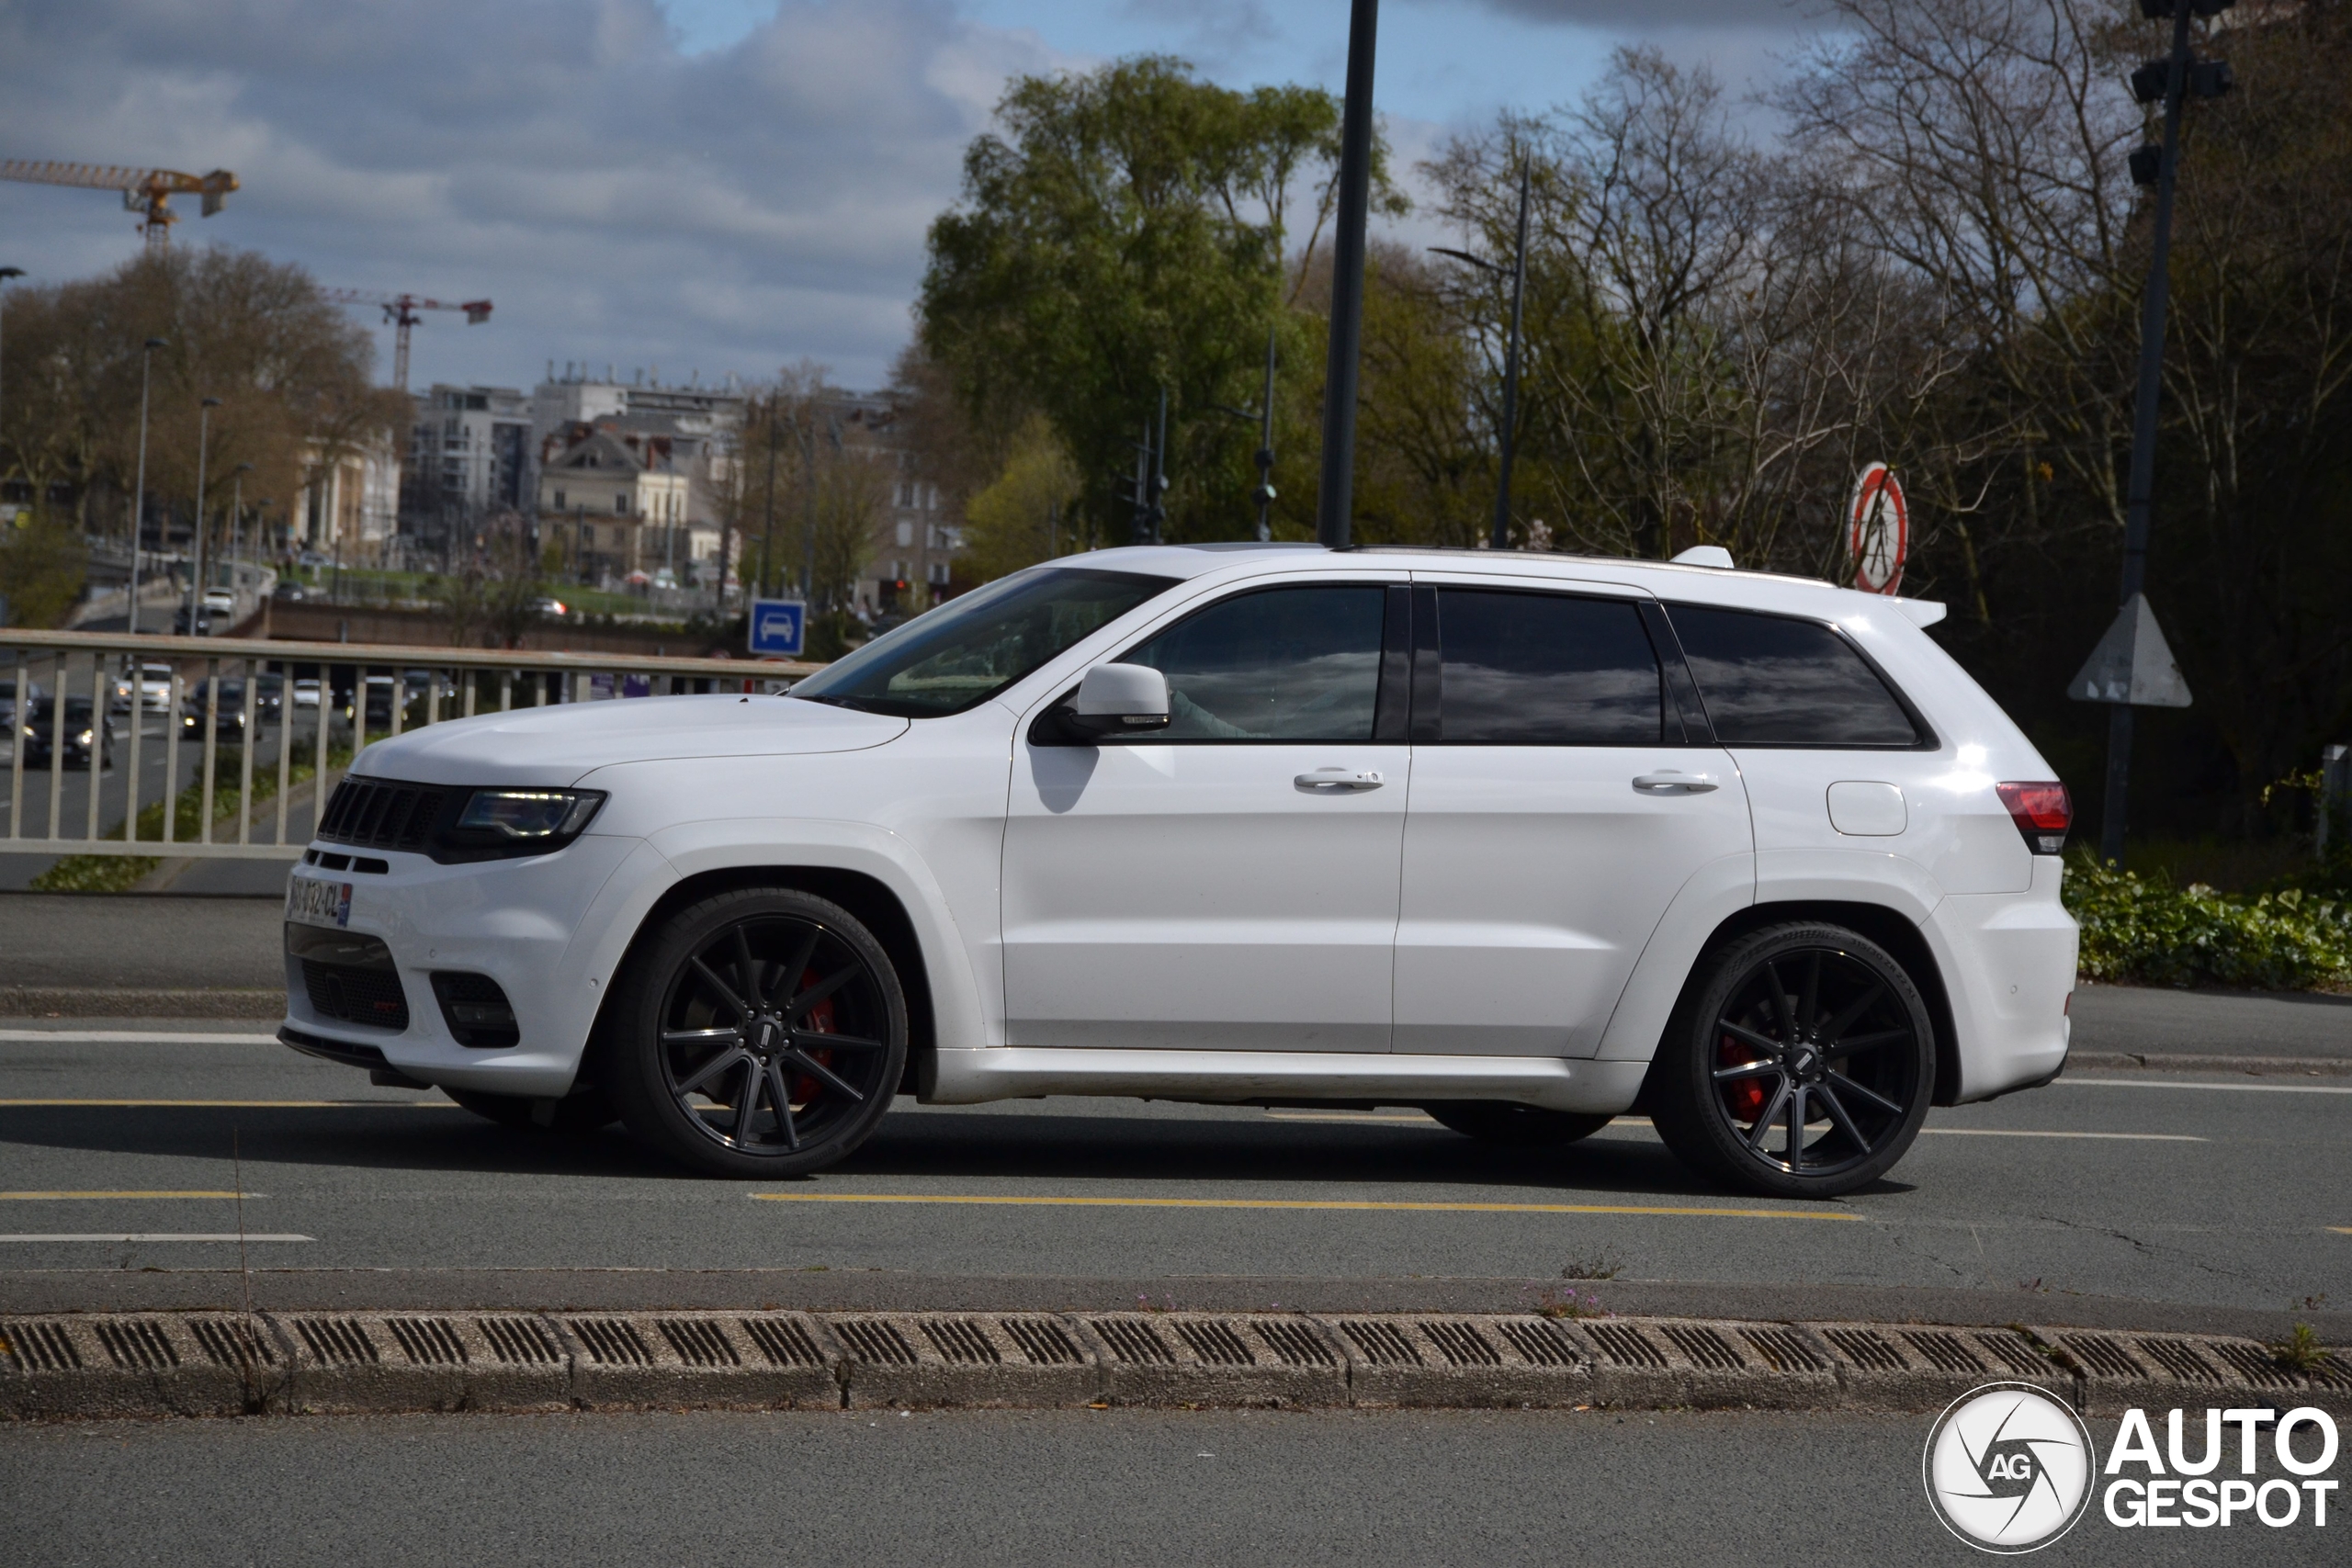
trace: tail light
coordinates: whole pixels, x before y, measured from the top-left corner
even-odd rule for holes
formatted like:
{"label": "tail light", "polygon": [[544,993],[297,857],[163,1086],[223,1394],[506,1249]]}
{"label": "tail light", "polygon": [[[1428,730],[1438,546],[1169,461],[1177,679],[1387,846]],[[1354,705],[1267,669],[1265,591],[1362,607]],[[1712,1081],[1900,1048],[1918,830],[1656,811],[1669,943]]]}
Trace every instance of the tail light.
{"label": "tail light", "polygon": [[2064,784],[2055,782],[2039,783],[2007,782],[1996,784],[1996,791],[2032,852],[2055,855],[2063,852],[2072,817],[2071,800]]}

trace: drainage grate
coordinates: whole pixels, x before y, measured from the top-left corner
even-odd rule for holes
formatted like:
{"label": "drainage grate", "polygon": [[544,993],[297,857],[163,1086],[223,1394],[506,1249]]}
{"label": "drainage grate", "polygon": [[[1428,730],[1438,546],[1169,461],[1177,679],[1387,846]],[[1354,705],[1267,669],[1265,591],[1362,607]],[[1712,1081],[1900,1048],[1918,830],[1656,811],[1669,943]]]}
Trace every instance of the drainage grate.
{"label": "drainage grate", "polygon": [[2139,1347],[2175,1378],[2184,1382],[2222,1382],[2221,1376],[2184,1340],[2160,1337],[2141,1337]]}
{"label": "drainage grate", "polygon": [[216,1366],[239,1368],[275,1364],[274,1349],[252,1325],[243,1321],[198,1318],[190,1321],[192,1332],[210,1361]]}
{"label": "drainage grate", "polygon": [[1248,1366],[1254,1365],[1254,1358],[1245,1343],[1229,1325],[1213,1320],[1179,1321],[1173,1325],[1179,1335],[1201,1360],[1209,1364]]}
{"label": "drainage grate", "polygon": [[1173,1354],[1152,1325],[1143,1320],[1133,1318],[1105,1318],[1093,1321],[1092,1325],[1120,1362],[1126,1364],[1166,1364],[1174,1362]]}
{"label": "drainage grate", "polygon": [[1039,1365],[1082,1365],[1085,1358],[1058,1322],[1046,1317],[1008,1317],[999,1319],[1000,1325],[1014,1341],[1030,1363]]}
{"label": "drainage grate", "polygon": [[1366,1359],[1377,1366],[1422,1365],[1422,1359],[1410,1341],[1393,1325],[1375,1321],[1361,1320],[1343,1320],[1340,1325],[1344,1335]]}
{"label": "drainage grate", "polygon": [[2048,1375],[2052,1363],[2030,1343],[2017,1335],[1987,1331],[1972,1336],[1973,1345],[2008,1371],[2028,1375]]}
{"label": "drainage grate", "polygon": [[741,1359],[719,1325],[708,1319],[657,1318],[656,1327],[685,1363],[699,1367],[741,1366]]}
{"label": "drainage grate", "polygon": [[922,1320],[922,1328],[944,1359],[955,1364],[976,1365],[1001,1364],[1001,1355],[978,1325],[969,1319],[943,1318]]}
{"label": "drainage grate", "polygon": [[567,1325],[587,1348],[593,1360],[605,1365],[650,1365],[654,1358],[632,1325],[623,1319],[567,1319]]}
{"label": "drainage grate", "polygon": [[1586,1329],[1605,1356],[1614,1364],[1621,1366],[1665,1369],[1668,1364],[1665,1356],[1639,1328],[1629,1325],[1587,1324]]}
{"label": "drainage grate", "polygon": [[92,1326],[117,1368],[162,1371],[178,1366],[177,1355],[156,1322],[142,1320],[100,1320]]}
{"label": "drainage grate", "polygon": [[294,1327],[316,1360],[325,1365],[373,1365],[379,1360],[379,1351],[361,1325],[348,1320],[322,1318],[295,1319]]}
{"label": "drainage grate", "polygon": [[2135,1379],[2144,1376],[2144,1371],[2121,1346],[2114,1341],[2096,1335],[2075,1335],[2063,1337],[2063,1347],[2092,1372],[2108,1377]]}
{"label": "drainage grate", "polygon": [[1539,1321],[1507,1321],[1497,1325],[1498,1332],[1526,1360],[1538,1365],[1565,1367],[1577,1365],[1579,1359],[1568,1336],[1552,1323]]}
{"label": "drainage grate", "polygon": [[845,1319],[835,1322],[834,1326],[856,1360],[870,1365],[917,1365],[919,1356],[893,1324],[882,1320],[867,1319]]}
{"label": "drainage grate", "polygon": [[1478,1365],[1492,1366],[1501,1364],[1501,1356],[1472,1324],[1457,1322],[1427,1321],[1422,1325],[1424,1331],[1453,1366]]}
{"label": "drainage grate", "polygon": [[1736,1349],[1713,1329],[1699,1325],[1665,1325],[1661,1330],[1690,1359],[1702,1368],[1721,1371],[1739,1371],[1744,1364]]}
{"label": "drainage grate", "polygon": [[2221,1360],[2243,1380],[2253,1386],[2291,1388],[2297,1386],[2295,1379],[2258,1348],[2240,1343],[2208,1341],[2204,1346],[2205,1350]]}
{"label": "drainage grate", "polygon": [[772,1365],[817,1367],[824,1364],[824,1359],[803,1325],[790,1318],[742,1318],[738,1322]]}
{"label": "drainage grate", "polygon": [[13,1351],[21,1370],[28,1371],[55,1371],[79,1370],[83,1364],[62,1324],[18,1321],[6,1324],[0,1338]]}
{"label": "drainage grate", "polygon": [[1829,1370],[1828,1365],[1795,1330],[1785,1328],[1746,1328],[1739,1331],[1742,1337],[1774,1371],[1781,1372],[1821,1372]]}
{"label": "drainage grate", "polygon": [[1300,1320],[1257,1320],[1253,1325],[1257,1332],[1286,1366],[1330,1366],[1336,1361],[1333,1353],[1310,1325]]}
{"label": "drainage grate", "polygon": [[1905,1331],[1899,1336],[1920,1358],[1938,1370],[1950,1373],[1973,1374],[1984,1371],[1983,1364],[1969,1349],[1957,1335],[1943,1331]]}
{"label": "drainage grate", "polygon": [[469,1360],[465,1346],[447,1319],[435,1318],[388,1318],[385,1324],[412,1365],[463,1365]]}
{"label": "drainage grate", "polygon": [[502,1364],[560,1364],[563,1359],[562,1351],[544,1325],[535,1319],[522,1317],[481,1318],[476,1325]]}
{"label": "drainage grate", "polygon": [[1839,1351],[1859,1367],[1869,1371],[1896,1372],[1906,1371],[1905,1361],[1897,1349],[1874,1330],[1864,1328],[1831,1328],[1823,1331],[1826,1338]]}

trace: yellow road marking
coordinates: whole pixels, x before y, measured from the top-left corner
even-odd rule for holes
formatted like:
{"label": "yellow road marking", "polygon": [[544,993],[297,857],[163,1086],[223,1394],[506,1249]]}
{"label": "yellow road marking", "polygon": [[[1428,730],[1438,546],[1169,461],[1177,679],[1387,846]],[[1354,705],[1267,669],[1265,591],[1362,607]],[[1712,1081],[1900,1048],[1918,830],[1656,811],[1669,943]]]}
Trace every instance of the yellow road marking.
{"label": "yellow road marking", "polygon": [[252,1100],[155,1099],[0,1099],[0,1107],[82,1107],[123,1108],[164,1107],[259,1109],[300,1108],[417,1108],[452,1110],[459,1108],[447,1100],[387,1101],[365,1100]]}
{"label": "yellow road marking", "polygon": [[1865,1216],[1838,1210],[1787,1210],[1663,1206],[1428,1201],[1101,1197],[1064,1196],[756,1192],[747,1195],[754,1200],[782,1201],[1066,1207],[1116,1207],[1268,1210],[1616,1214],[1859,1221]]}
{"label": "yellow road marking", "polygon": [[2329,1226],[2324,1228],[2336,1234],[2352,1235],[2352,1226]]}
{"label": "yellow road marking", "polygon": [[132,1200],[203,1199],[216,1200],[257,1199],[266,1195],[255,1192],[239,1193],[233,1190],[57,1190],[0,1191],[0,1201]]}

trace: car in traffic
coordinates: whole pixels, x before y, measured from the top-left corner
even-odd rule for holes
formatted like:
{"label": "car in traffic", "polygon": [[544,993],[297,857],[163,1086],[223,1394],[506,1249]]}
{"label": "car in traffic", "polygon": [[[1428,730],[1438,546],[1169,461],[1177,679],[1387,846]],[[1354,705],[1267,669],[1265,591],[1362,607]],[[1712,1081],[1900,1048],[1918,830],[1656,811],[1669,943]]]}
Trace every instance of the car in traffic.
{"label": "car in traffic", "polygon": [[283,676],[266,672],[251,679],[230,677],[220,679],[216,699],[210,681],[200,679],[188,687],[182,702],[181,723],[184,737],[200,739],[208,708],[214,714],[214,732],[224,739],[241,739],[249,724],[266,725],[281,722],[283,700]]}
{"label": "car in traffic", "polygon": [[1827,1198],[1876,1181],[1909,1149],[1929,1111],[2047,1084],[2065,1065],[2077,931],[2058,897],[2071,808],[2064,788],[2016,725],[1926,632],[1942,607],[1733,568],[1721,550],[1665,563],[1506,552],[1227,546],[1114,548],[1026,569],[917,617],[775,697],[745,694],[536,707],[422,728],[367,748],[334,794],[287,893],[287,1044],[422,1084],[503,1122],[627,1126],[691,1168],[768,1179],[823,1168],[856,1148],[899,1092],[949,1105],[1049,1095],[1135,1096],[1233,1105],[1414,1106],[1462,1134],[1524,1149],[1561,1148],[1632,1112],[1711,1181],[1790,1198]]}
{"label": "car in traffic", "polygon": [[141,708],[150,713],[168,707],[173,668],[168,663],[144,662],[134,667],[128,664],[109,683],[109,712],[115,715],[127,716],[132,710],[134,693],[139,696]]}
{"label": "car in traffic", "polygon": [[174,635],[206,637],[213,635],[214,620],[212,611],[201,605],[193,608],[183,603],[175,612],[173,626]]}
{"label": "car in traffic", "polygon": [[17,728],[17,741],[26,768],[48,769],[61,753],[64,769],[90,769],[94,753],[101,769],[111,766],[111,728],[95,714],[95,704],[91,697],[68,695],[63,701],[61,733],[59,702],[55,696],[42,695],[30,698],[25,716]]}
{"label": "car in traffic", "polygon": [[283,603],[301,603],[311,595],[303,584],[290,577],[280,577],[273,587],[271,596],[276,601]]}
{"label": "car in traffic", "polygon": [[[0,676],[0,724],[12,725],[16,722],[18,696],[16,678],[12,676]],[[36,700],[47,694],[46,690],[40,683],[28,678],[25,682],[25,696],[28,701]]]}
{"label": "car in traffic", "polygon": [[217,588],[205,591],[201,602],[205,610],[217,616],[226,616],[233,615],[236,605],[235,597],[232,592],[224,588]]}

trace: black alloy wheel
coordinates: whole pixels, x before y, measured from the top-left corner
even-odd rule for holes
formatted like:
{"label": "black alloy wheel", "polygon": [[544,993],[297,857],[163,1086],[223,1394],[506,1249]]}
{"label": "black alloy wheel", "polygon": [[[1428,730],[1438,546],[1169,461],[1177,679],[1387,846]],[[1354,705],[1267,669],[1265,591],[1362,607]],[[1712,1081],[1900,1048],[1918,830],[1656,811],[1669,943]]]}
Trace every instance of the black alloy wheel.
{"label": "black alloy wheel", "polygon": [[1831,1197],[1854,1190],[1876,1179],[1905,1153],[1925,1120],[1934,1084],[1934,1032],[1925,1003],[1903,967],[1883,949],[1853,931],[1827,925],[1787,925],[1753,933],[1724,949],[1692,981],[1670,1022],[1656,1071],[1655,1118],[1659,1134],[1687,1164],[1755,1190],[1789,1197]]}
{"label": "black alloy wheel", "polygon": [[868,1135],[896,1094],[908,1048],[906,1010],[898,977],[884,950],[861,923],[835,904],[791,889],[755,889],[718,895],[673,914],[631,967],[616,1013],[620,1028],[608,1058],[613,1096],[630,1129],[689,1165],[718,1176],[770,1178],[820,1169],[845,1156]]}
{"label": "black alloy wheel", "polygon": [[1514,1148],[1552,1148],[1579,1141],[1600,1131],[1614,1119],[1607,1114],[1569,1112],[1506,1101],[1436,1101],[1420,1107],[1429,1116],[1452,1131],[1486,1142]]}

